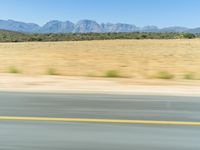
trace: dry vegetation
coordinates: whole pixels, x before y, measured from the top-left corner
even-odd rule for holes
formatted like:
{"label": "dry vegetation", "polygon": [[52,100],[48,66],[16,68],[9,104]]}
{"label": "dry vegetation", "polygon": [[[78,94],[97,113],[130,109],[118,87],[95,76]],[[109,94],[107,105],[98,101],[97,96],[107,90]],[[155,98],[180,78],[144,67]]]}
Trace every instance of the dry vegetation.
{"label": "dry vegetation", "polygon": [[[200,75],[200,39],[189,40],[185,39],[180,40],[114,40],[100,41],[54,42],[11,43],[0,43],[0,72],[4,73],[7,72],[18,72],[18,70],[25,74],[51,74],[73,76],[104,76],[109,75],[109,71],[113,70],[110,75],[119,77],[119,73],[123,77],[146,78],[152,78],[157,77],[160,72],[173,76],[174,78],[178,78],[199,79]],[[111,74],[117,72],[117,75]]]}

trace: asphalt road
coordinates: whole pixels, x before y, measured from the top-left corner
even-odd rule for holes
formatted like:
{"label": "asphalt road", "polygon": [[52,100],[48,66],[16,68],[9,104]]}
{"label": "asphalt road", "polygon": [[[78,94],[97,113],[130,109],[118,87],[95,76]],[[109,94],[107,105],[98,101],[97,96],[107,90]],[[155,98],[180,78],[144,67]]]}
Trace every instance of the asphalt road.
{"label": "asphalt road", "polygon": [[[75,122],[31,120],[8,120],[0,119],[0,150],[64,150],[68,149],[77,150],[81,149],[90,150],[100,150],[104,149],[113,150],[178,150],[200,150],[200,125],[179,125],[153,124],[119,123]],[[136,120],[146,120],[169,121],[180,122],[178,121],[191,122],[200,122],[200,97],[184,97],[162,96],[136,96],[114,95],[92,94],[64,94],[18,93],[0,92],[0,116],[36,117],[57,118],[88,118],[103,119]]]}

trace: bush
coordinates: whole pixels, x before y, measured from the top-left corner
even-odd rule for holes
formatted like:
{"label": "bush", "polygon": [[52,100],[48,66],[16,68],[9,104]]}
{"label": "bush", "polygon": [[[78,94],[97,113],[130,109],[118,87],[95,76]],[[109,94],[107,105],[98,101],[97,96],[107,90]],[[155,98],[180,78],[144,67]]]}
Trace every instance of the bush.
{"label": "bush", "polygon": [[185,33],[183,36],[185,37],[183,38],[192,39],[196,38],[196,35],[191,33]]}
{"label": "bush", "polygon": [[21,71],[15,67],[14,66],[10,66],[12,67],[9,67],[9,73],[17,74],[22,72]]}
{"label": "bush", "polygon": [[0,30],[0,42],[16,42],[35,41],[40,41],[44,42],[49,41],[74,41],[93,40],[100,40],[119,39],[167,39],[181,39],[183,38],[192,39],[196,37],[200,37],[200,34],[185,33],[169,32],[121,32],[115,33],[117,32],[103,33],[55,33],[39,34],[35,33],[35,34],[28,33],[24,33],[16,32],[12,31]]}
{"label": "bush", "polygon": [[188,72],[184,74],[184,79],[193,80],[195,79],[195,74],[192,72]]}
{"label": "bush", "polygon": [[107,72],[106,70],[105,77],[115,78],[120,77],[120,72],[117,70],[108,70]]}
{"label": "bush", "polygon": [[162,71],[158,72],[158,73],[156,77],[160,79],[173,79],[175,76],[173,74],[166,71]]}
{"label": "bush", "polygon": [[49,75],[59,75],[56,70],[57,69],[52,68],[48,68],[47,73]]}

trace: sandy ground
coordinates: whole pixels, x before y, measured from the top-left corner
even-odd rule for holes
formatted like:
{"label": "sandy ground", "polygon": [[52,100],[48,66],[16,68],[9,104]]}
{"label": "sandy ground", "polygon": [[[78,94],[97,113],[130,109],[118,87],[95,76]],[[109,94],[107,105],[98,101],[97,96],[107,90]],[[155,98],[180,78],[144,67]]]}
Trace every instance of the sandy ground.
{"label": "sandy ground", "polygon": [[165,80],[141,80],[127,79],[119,78],[115,79],[107,78],[100,78],[78,77],[54,76],[28,76],[24,75],[4,74],[0,74],[0,91],[7,91],[30,92],[42,92],[69,93],[73,92],[82,93],[96,93],[119,94],[136,94],[141,95],[145,94],[152,95],[172,95],[183,96],[181,95],[188,96],[200,96],[200,81],[188,81],[182,80],[178,81],[169,80],[171,81]]}
{"label": "sandy ground", "polygon": [[14,43],[0,43],[0,73],[10,73],[13,67],[23,74],[38,75],[44,75],[49,74],[49,69],[54,69],[56,74],[59,74],[65,76],[85,76],[94,77],[105,76],[106,72],[110,70],[115,70],[119,71],[121,76],[137,78],[149,78],[156,77],[159,71],[166,71],[175,75],[175,78],[182,79],[184,78],[185,74],[192,73],[194,77],[200,79],[200,39],[194,39],[192,40],[185,39],[181,40],[116,40],[94,41],[79,41],[57,42],[36,42]]}

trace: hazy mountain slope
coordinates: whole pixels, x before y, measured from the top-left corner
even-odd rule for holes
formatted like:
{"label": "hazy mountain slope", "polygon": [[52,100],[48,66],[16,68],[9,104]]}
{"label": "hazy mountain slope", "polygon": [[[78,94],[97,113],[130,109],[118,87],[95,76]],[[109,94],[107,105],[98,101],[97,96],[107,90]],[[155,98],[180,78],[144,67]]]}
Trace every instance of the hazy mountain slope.
{"label": "hazy mountain slope", "polygon": [[0,20],[0,29],[9,30],[15,31],[28,32],[37,32],[40,28],[40,26],[36,24],[31,23],[17,22],[19,21],[10,20],[4,21],[6,20]]}
{"label": "hazy mountain slope", "polygon": [[162,32],[186,32],[190,29],[183,27],[173,26],[175,27],[167,27],[159,30]]}
{"label": "hazy mountain slope", "polygon": [[101,27],[97,22],[90,20],[83,20],[79,21],[75,26],[75,28],[74,32],[86,33],[87,32],[101,32]]}
{"label": "hazy mountain slope", "polygon": [[40,32],[45,33],[60,33],[64,32],[65,33],[69,32],[73,32],[74,30],[75,25],[71,22],[69,21],[64,22],[58,21],[51,21],[47,23],[40,29],[39,33]]}
{"label": "hazy mountain slope", "polygon": [[16,31],[24,32],[37,33],[64,33],[75,32],[79,33],[98,32],[183,32],[200,33],[200,28],[188,29],[190,28],[181,27],[177,26],[171,27],[159,28],[156,26],[152,26],[138,27],[134,25],[121,23],[115,23],[117,24],[109,23],[104,23],[100,24],[95,21],[91,20],[83,20],[79,21],[75,24],[69,21],[63,22],[55,20],[54,21],[50,21],[43,26],[40,26],[36,24],[32,23],[28,23],[20,22],[12,20],[0,20],[0,29]]}

